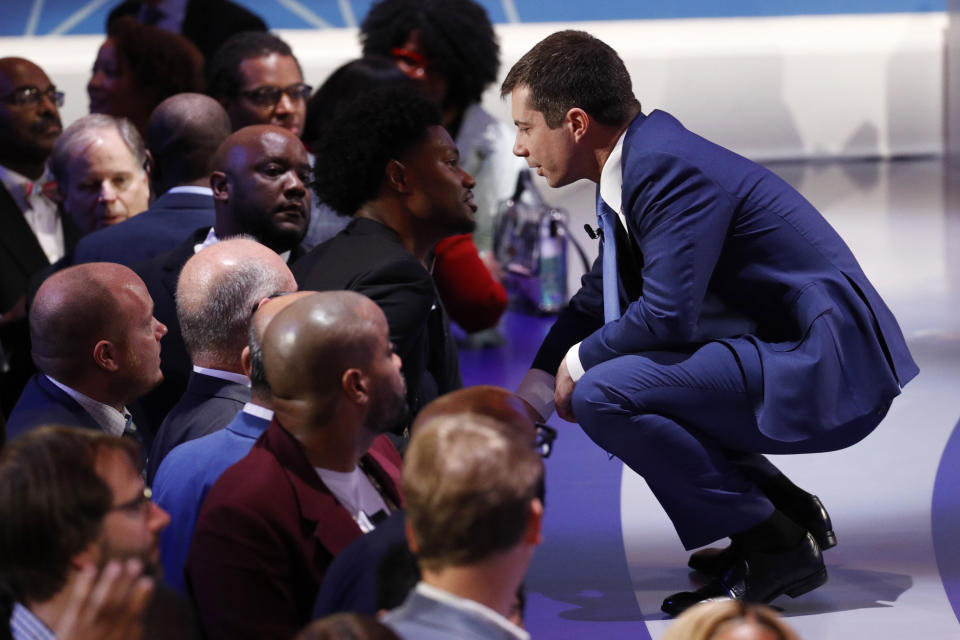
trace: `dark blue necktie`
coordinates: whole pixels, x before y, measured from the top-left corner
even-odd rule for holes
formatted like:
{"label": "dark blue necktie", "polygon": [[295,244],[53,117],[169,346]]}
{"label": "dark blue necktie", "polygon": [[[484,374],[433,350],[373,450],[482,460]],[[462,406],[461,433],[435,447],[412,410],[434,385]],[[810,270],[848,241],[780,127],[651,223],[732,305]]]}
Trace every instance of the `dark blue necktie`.
{"label": "dark blue necktie", "polygon": [[620,308],[617,266],[616,234],[615,227],[617,214],[602,200],[598,187],[597,194],[597,214],[599,225],[602,231],[602,279],[604,314],[605,323],[620,318]]}

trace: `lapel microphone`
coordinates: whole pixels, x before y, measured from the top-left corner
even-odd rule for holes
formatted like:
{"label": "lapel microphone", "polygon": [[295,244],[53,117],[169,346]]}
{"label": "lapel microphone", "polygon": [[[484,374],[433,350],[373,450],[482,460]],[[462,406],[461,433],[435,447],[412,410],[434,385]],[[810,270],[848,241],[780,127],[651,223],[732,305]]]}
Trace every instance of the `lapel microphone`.
{"label": "lapel microphone", "polygon": [[601,228],[598,227],[595,231],[589,224],[584,224],[584,228],[587,234],[591,239],[596,240],[599,238],[602,238],[603,233]]}

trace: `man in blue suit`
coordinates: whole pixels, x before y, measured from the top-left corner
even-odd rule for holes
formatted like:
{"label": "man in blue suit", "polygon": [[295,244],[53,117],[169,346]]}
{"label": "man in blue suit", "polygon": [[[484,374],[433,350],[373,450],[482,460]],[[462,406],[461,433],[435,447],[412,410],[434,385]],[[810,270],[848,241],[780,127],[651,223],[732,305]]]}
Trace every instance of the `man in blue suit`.
{"label": "man in blue suit", "polygon": [[166,98],[151,114],[146,134],[146,143],[153,161],[150,175],[153,193],[162,194],[147,210],[120,223],[96,231],[81,239],[74,252],[74,263],[102,261],[115,262],[129,266],[175,248],[199,227],[214,225],[214,202],[210,182],[215,151],[231,132],[230,120],[222,106],[216,100],[200,94],[185,93]]}
{"label": "man in blue suit", "polygon": [[827,578],[820,551],[837,543],[820,501],[794,485],[761,455],[835,451],[861,440],[877,426],[901,388],[918,373],[898,325],[840,237],[802,196],[771,172],[684,129],[676,119],[660,110],[642,115],[623,62],[610,47],[583,32],[566,31],[545,38],[513,67],[502,86],[502,95],[509,95],[518,132],[514,150],[555,188],[585,177],[597,183],[598,214],[604,231],[600,257],[548,335],[518,392],[544,417],[556,407],[561,418],[578,421],[592,439],[644,477],[673,522],[684,546],[689,550],[728,536],[733,544],[718,555],[693,554],[691,566],[718,578],[699,591],[674,594],[664,601],[663,609],[673,615],[701,600],[722,595],[766,603],[783,593],[797,596],[821,585]]}
{"label": "man in blue suit", "polygon": [[266,429],[272,417],[272,395],[264,372],[262,347],[263,337],[270,320],[288,305],[312,292],[298,292],[270,299],[259,307],[251,322],[248,348],[244,349],[241,357],[244,373],[251,379],[250,400],[225,428],[196,439],[185,442],[172,449],[160,465],[153,484],[154,498],[171,516],[171,524],[160,535],[161,558],[164,568],[164,581],[187,596],[184,568],[198,514],[205,498],[213,484],[227,468],[244,457]]}

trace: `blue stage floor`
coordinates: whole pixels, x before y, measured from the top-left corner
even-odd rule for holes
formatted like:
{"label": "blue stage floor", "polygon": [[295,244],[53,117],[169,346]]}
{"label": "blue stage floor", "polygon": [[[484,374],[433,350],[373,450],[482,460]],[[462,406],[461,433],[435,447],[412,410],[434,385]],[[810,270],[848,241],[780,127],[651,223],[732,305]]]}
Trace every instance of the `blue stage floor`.
{"label": "blue stage floor", "polygon": [[[821,497],[831,513],[840,545],[824,554],[831,580],[823,587],[797,599],[781,598],[774,602],[804,639],[960,638],[960,429],[956,429],[960,413],[960,171],[947,169],[939,159],[891,162],[850,162],[838,164],[782,164],[771,167],[800,190],[840,232],[899,321],[922,373],[908,385],[878,429],[863,442],[837,453],[772,458],[796,483]],[[554,418],[550,421],[560,432],[552,457],[547,462],[547,501],[544,541],[528,574],[527,626],[535,638],[659,638],[669,622],[658,608],[664,596],[691,585],[685,554],[668,520],[642,480],[600,451],[576,426]],[[508,312],[501,325],[508,344],[494,349],[460,352],[464,384],[488,383],[515,389],[553,319]],[[584,209],[571,212],[575,229],[591,219],[591,188],[581,184],[570,189]]]}

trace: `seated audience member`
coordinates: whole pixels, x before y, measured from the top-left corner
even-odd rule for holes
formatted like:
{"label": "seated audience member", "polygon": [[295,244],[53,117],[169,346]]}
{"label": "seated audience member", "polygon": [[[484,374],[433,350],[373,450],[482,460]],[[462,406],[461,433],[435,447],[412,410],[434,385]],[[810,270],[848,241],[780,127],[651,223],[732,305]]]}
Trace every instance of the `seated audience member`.
{"label": "seated audience member", "polygon": [[163,377],[160,368],[160,342],[167,328],[153,317],[153,304],[143,283],[130,268],[111,263],[89,263],[65,269],[54,274],[41,285],[33,302],[29,320],[34,361],[40,371],[30,379],[8,421],[8,438],[12,439],[45,424],[57,424],[103,431],[114,436],[134,433],[127,405],[157,385]]}
{"label": "seated audience member", "polygon": [[526,632],[508,620],[534,551],[542,539],[544,466],[533,445],[532,434],[522,434],[510,425],[481,414],[465,413],[432,418],[416,427],[404,460],[402,487],[407,503],[407,534],[411,550],[417,555],[422,578],[402,606],[385,614],[381,620],[404,639],[427,640],[446,638],[530,638]]}
{"label": "seated audience member", "polygon": [[457,147],[441,124],[437,107],[408,87],[390,87],[371,92],[368,98],[335,119],[320,145],[314,169],[316,195],[339,213],[355,217],[340,234],[312,250],[292,269],[302,290],[350,289],[365,294],[381,306],[389,321],[391,339],[403,361],[410,408],[414,412],[435,397],[462,386],[456,350],[449,332],[449,325],[429,271],[429,256],[437,241],[452,234],[472,230],[475,206],[472,199],[473,178],[459,167]]}
{"label": "seated audience member", "polygon": [[186,262],[179,276],[176,294],[177,315],[185,344],[193,365],[185,394],[164,419],[153,443],[147,467],[147,480],[152,483],[157,469],[168,452],[179,444],[220,430],[229,423],[250,399],[250,381],[243,368],[241,354],[248,341],[251,314],[259,302],[270,296],[295,290],[296,284],[285,262],[272,250],[253,240],[239,238],[221,241],[197,253]]}
{"label": "seated audience member", "polygon": [[154,588],[152,576],[158,571],[157,533],[170,521],[166,513],[150,501],[150,494],[138,472],[139,450],[132,440],[63,427],[43,427],[7,447],[0,456],[0,572],[7,593],[0,594],[0,626],[10,626],[7,636],[19,640],[39,638],[70,640],[97,638],[196,638],[195,624],[186,603],[164,590]]}
{"label": "seated audience member", "polygon": [[797,636],[774,610],[766,606],[728,599],[702,603],[685,610],[667,629],[661,640],[799,640]]}
{"label": "seated audience member", "polygon": [[391,348],[386,320],[379,308],[368,299],[351,291],[315,293],[288,306],[269,323],[263,345],[265,371],[273,396],[274,419],[248,455],[223,473],[209,492],[199,515],[186,565],[187,584],[200,613],[208,639],[290,637],[310,620],[319,585],[333,557],[404,503],[397,487],[401,459],[388,438],[382,434],[405,416],[404,388],[399,359]]}
{"label": "seated audience member", "polygon": [[154,497],[157,503],[171,514],[171,524],[161,534],[160,541],[165,583],[186,595],[184,568],[198,514],[209,490],[220,475],[230,466],[244,457],[269,424],[272,417],[272,395],[264,373],[262,345],[266,328],[273,317],[288,305],[312,292],[298,292],[272,298],[259,307],[250,324],[249,346],[244,348],[240,358],[244,373],[250,380],[251,399],[223,429],[174,447],[159,466],[153,483]]}
{"label": "seated audience member", "polygon": [[203,56],[191,42],[181,36],[153,27],[139,24],[135,19],[119,19],[110,25],[107,39],[100,47],[87,88],[90,113],[99,113],[129,119],[144,136],[150,114],[164,99],[180,93],[204,91]]}
{"label": "seated audience member", "polygon": [[387,627],[373,618],[350,613],[340,613],[313,622],[295,636],[294,640],[401,640],[398,636]]}
{"label": "seated audience member", "polygon": [[157,317],[169,327],[170,333],[164,343],[161,367],[165,377],[164,383],[140,402],[152,426],[155,430],[174,404],[183,396],[192,367],[180,330],[174,297],[179,274],[186,261],[198,251],[222,239],[241,234],[250,236],[278,254],[289,264],[305,253],[299,244],[305,234],[309,220],[310,195],[305,185],[309,183],[310,170],[305,149],[299,139],[286,130],[272,126],[251,126],[232,133],[221,145],[215,155],[211,183],[214,196],[215,220],[213,227],[206,226],[193,230],[184,242],[172,250],[138,264],[134,268],[143,279],[156,305]]}
{"label": "seated audience member", "polygon": [[213,199],[209,181],[215,152],[231,131],[228,117],[220,104],[203,94],[185,93],[166,98],[152,113],[147,127],[146,140],[152,159],[150,176],[152,193],[159,195],[146,211],[121,223],[98,230],[82,238],[74,251],[74,263],[101,261],[115,262],[129,266],[172,249],[184,241],[194,229],[214,224]]}
{"label": "seated audience member", "polygon": [[[335,117],[352,107],[354,100],[364,99],[369,92],[379,87],[411,84],[410,80],[398,69],[391,59],[379,56],[371,56],[350,61],[335,70],[316,91],[307,103],[305,125],[302,139],[310,151],[315,154],[326,129]],[[310,229],[304,245],[311,248],[329,239],[341,231],[349,223],[349,217],[339,215],[319,199],[315,197]]]}
{"label": "seated audience member", "polygon": [[237,32],[250,31],[267,31],[266,25],[260,17],[244,7],[230,0],[127,0],[112,9],[107,20],[107,32],[111,32],[113,23],[123,17],[130,16],[142,23],[183,35],[199,49],[208,61],[226,39]]}
{"label": "seated audience member", "polygon": [[61,216],[54,197],[56,188],[46,162],[62,129],[58,109],[64,98],[41,68],[28,60],[14,57],[0,58],[0,231],[0,350],[9,368],[0,365],[0,414],[8,415],[34,369],[31,362],[24,298],[31,277],[62,257],[73,247],[79,234],[69,217]]}
{"label": "seated audience member", "polygon": [[[409,553],[405,537],[403,512],[393,514],[373,532],[357,540],[335,558],[325,576],[314,610],[314,617],[318,618],[342,611],[374,615],[382,609],[400,605],[419,577],[414,565],[412,582],[403,590],[404,580],[395,574],[402,573],[404,563],[403,552]],[[465,388],[440,396],[421,410],[414,424],[413,432],[432,418],[469,413],[474,413],[492,418],[512,428],[534,446],[536,429],[529,417],[522,401],[507,390],[492,386],[481,385]],[[384,584],[384,573],[391,573],[390,584]],[[384,601],[388,600],[393,603],[385,608]]]}
{"label": "seated audience member", "polygon": [[63,212],[70,217],[83,234],[121,222],[147,209],[149,205],[150,193],[146,151],[142,138],[130,121],[106,115],[92,114],[79,119],[67,127],[54,146],[50,159],[50,167],[59,190]]}

